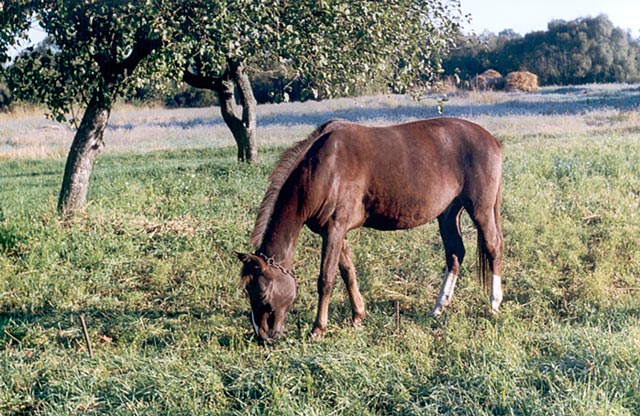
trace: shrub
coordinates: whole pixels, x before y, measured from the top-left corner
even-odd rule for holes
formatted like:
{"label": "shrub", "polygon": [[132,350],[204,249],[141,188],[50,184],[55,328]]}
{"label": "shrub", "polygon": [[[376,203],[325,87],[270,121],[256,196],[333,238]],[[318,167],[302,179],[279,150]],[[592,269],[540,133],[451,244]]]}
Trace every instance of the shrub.
{"label": "shrub", "polygon": [[175,107],[183,108],[188,107],[192,108],[199,107],[208,107],[218,105],[218,100],[213,91],[205,89],[200,89],[189,86],[180,86],[173,94],[166,97],[165,101],[165,105],[170,108],[177,108]]}

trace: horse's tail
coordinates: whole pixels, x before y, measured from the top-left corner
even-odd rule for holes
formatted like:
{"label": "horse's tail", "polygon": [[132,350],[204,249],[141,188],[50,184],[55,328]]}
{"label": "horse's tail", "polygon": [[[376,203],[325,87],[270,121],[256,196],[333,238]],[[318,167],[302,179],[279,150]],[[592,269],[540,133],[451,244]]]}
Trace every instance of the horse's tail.
{"label": "horse's tail", "polygon": [[487,290],[490,286],[491,273],[490,266],[490,261],[488,251],[485,243],[484,238],[480,229],[478,229],[477,255],[478,273],[478,277],[481,284],[484,290]]}
{"label": "horse's tail", "polygon": [[[477,254],[478,276],[483,289],[487,290],[490,288],[492,275],[491,264],[491,256],[486,246],[485,239],[481,229],[477,228]],[[502,182],[500,182],[494,206],[494,216],[497,235],[502,237],[501,226],[501,206]],[[502,245],[502,238],[500,238],[500,245]],[[503,250],[501,246],[499,250]]]}

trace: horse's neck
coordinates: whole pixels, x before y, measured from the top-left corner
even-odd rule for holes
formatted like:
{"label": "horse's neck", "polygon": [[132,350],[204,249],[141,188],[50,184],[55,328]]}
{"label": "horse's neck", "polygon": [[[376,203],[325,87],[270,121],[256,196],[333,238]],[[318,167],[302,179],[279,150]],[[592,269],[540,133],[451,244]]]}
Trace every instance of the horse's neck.
{"label": "horse's neck", "polygon": [[264,235],[263,240],[258,252],[272,258],[288,270],[291,270],[291,262],[295,249],[295,245],[300,233],[301,229],[304,224],[304,220],[298,217],[294,203],[284,204],[284,209],[274,212]]}

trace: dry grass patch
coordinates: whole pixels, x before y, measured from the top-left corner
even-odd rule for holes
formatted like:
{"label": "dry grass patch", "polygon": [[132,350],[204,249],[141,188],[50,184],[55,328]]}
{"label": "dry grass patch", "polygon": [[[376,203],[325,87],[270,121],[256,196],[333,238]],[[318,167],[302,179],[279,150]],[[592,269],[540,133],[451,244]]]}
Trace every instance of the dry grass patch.
{"label": "dry grass patch", "polygon": [[162,222],[148,219],[147,217],[139,216],[130,221],[130,223],[137,231],[146,233],[153,237],[156,236],[161,236],[169,233],[185,237],[194,237],[200,231],[195,218],[189,214],[183,217],[170,219]]}

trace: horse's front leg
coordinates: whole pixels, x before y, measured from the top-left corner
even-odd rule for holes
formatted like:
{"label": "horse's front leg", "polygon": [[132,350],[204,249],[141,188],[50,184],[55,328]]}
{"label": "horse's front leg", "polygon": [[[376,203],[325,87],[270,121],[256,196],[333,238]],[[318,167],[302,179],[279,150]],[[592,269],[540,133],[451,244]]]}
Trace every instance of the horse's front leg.
{"label": "horse's front leg", "polygon": [[335,283],[338,265],[341,254],[343,244],[344,234],[335,232],[330,232],[323,236],[322,255],[320,272],[317,284],[319,297],[317,315],[310,335],[314,338],[320,337],[327,330],[329,304],[331,293]]}
{"label": "horse's front leg", "polygon": [[365,316],[365,308],[363,299],[358,287],[358,283],[356,278],[355,267],[351,256],[351,252],[346,239],[346,237],[343,242],[339,265],[340,272],[348,291],[352,312],[352,323],[354,327],[359,328]]}

